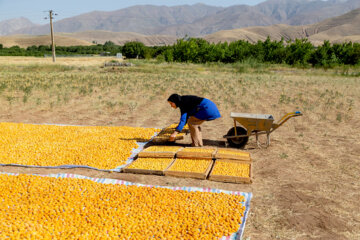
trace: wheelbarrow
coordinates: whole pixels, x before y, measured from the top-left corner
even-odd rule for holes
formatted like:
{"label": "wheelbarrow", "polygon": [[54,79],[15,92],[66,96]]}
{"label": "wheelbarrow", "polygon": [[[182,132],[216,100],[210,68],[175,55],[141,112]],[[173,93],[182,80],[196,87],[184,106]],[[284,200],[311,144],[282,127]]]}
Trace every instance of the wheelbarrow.
{"label": "wheelbarrow", "polygon": [[[228,142],[231,147],[240,148],[246,145],[250,136],[252,135],[256,135],[256,141],[258,146],[261,146],[258,136],[262,134],[267,134],[266,147],[270,146],[270,134],[282,125],[288,120],[293,117],[302,116],[302,114],[299,110],[298,111],[285,114],[279,121],[275,122],[273,116],[268,114],[260,114],[238,113],[231,113],[230,117],[234,119],[234,127],[228,131],[227,135],[223,136]],[[238,122],[241,126],[236,126]]]}

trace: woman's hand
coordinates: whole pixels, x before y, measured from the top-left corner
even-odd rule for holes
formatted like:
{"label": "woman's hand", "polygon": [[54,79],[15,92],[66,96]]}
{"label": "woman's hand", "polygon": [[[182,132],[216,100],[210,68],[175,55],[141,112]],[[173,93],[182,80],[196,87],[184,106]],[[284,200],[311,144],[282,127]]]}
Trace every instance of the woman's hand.
{"label": "woman's hand", "polygon": [[175,131],[170,135],[169,141],[172,142],[174,142],[176,137],[178,133],[179,132]]}

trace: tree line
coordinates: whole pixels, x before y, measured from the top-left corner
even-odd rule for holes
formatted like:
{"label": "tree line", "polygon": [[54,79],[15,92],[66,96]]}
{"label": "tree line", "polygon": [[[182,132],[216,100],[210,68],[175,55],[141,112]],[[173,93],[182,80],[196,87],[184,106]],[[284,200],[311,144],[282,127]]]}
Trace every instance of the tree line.
{"label": "tree line", "polygon": [[[99,54],[113,56],[120,52],[121,54],[122,46],[117,45],[110,41],[108,41],[103,44],[99,44],[87,46],[56,46],[56,54],[64,56],[83,55],[101,55]],[[6,48],[0,43],[0,56],[27,56],[44,57],[44,55],[52,55],[52,49],[51,45],[32,46],[25,48],[21,48],[18,46],[14,46]]]}
{"label": "tree line", "polygon": [[[316,47],[306,39],[297,39],[294,41],[272,41],[269,37],[264,41],[260,41],[253,43],[242,40],[232,42],[216,43],[210,43],[203,39],[199,38],[190,38],[186,39],[179,39],[175,44],[166,46],[145,46],[143,43],[134,41],[125,43],[122,47],[109,41],[104,44],[100,44],[89,46],[77,46],[65,47],[57,46],[56,51],[57,55],[88,55],[101,54],[114,55],[121,52],[127,58],[141,58],[150,59],[155,58],[161,61],[176,62],[204,63],[213,62],[231,63],[240,62],[252,59],[258,62],[279,64],[300,65],[307,65],[327,67],[331,67],[339,65],[360,65],[360,44],[351,42],[331,44],[329,41],[324,41],[322,45]],[[34,46],[23,49],[16,46],[5,49],[0,43],[0,56],[42,56],[45,54],[51,54],[51,46]]]}

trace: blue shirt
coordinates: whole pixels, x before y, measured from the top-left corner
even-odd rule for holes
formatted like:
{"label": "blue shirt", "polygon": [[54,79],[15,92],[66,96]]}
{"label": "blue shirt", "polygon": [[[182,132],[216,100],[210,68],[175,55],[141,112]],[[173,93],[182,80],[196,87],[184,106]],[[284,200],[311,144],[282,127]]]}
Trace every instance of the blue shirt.
{"label": "blue shirt", "polygon": [[181,132],[187,121],[190,116],[193,116],[201,120],[210,121],[221,117],[220,113],[216,105],[211,100],[204,98],[195,108],[191,110],[186,112],[182,112],[180,119],[180,121],[176,129],[176,131]]}

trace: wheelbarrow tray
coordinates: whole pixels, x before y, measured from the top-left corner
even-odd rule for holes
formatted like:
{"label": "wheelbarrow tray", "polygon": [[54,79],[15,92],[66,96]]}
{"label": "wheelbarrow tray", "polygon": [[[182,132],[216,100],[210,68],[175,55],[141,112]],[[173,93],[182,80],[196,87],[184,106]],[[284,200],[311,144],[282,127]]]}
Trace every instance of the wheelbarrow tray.
{"label": "wheelbarrow tray", "polygon": [[[273,116],[269,114],[261,114],[241,113],[237,113],[231,112],[230,117],[233,118],[234,123],[234,127],[229,130],[227,134],[223,136],[229,142],[230,146],[239,148],[244,146],[248,142],[248,138],[252,135],[256,135],[256,141],[259,147],[260,145],[258,136],[262,134],[267,134],[266,147],[270,145],[270,133],[271,133],[282,125],[292,117],[302,116],[302,113],[299,111],[286,113],[279,121],[275,122]],[[236,126],[238,122],[240,126]]]}
{"label": "wheelbarrow tray", "polygon": [[230,116],[247,130],[247,135],[250,136],[253,131],[263,131],[270,132],[274,119],[272,115],[268,114],[261,114],[241,113],[234,113],[232,112]]}

